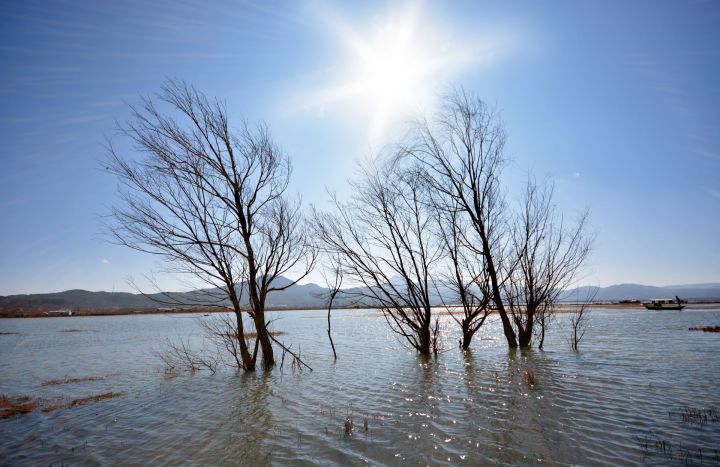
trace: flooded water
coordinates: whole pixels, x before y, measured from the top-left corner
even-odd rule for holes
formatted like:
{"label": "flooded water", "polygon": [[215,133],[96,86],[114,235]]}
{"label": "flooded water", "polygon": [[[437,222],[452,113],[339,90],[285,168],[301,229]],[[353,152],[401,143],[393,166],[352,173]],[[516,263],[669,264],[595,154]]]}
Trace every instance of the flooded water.
{"label": "flooded water", "polygon": [[[0,320],[0,394],[66,401],[113,391],[123,395],[84,405],[0,419],[0,463],[5,464],[130,464],[421,465],[536,464],[719,464],[720,441],[720,334],[687,331],[689,327],[720,325],[720,308],[675,312],[651,312],[636,310],[594,310],[590,329],[578,353],[567,345],[567,315],[560,315],[543,351],[509,352],[497,322],[489,323],[474,340],[472,352],[464,355],[457,348],[458,334],[453,322],[446,319],[444,341],[448,350],[434,359],[424,360],[402,346],[378,315],[365,311],[336,311],[332,329],[339,358],[334,364],[326,333],[323,311],[275,313],[274,329],[287,332],[281,339],[298,350],[315,371],[276,370],[268,374],[242,375],[228,368],[213,375],[201,372],[168,377],[157,355],[166,339],[201,336],[200,317],[188,315],[93,317]],[[93,377],[97,379],[43,387],[43,382],[70,377]]]}

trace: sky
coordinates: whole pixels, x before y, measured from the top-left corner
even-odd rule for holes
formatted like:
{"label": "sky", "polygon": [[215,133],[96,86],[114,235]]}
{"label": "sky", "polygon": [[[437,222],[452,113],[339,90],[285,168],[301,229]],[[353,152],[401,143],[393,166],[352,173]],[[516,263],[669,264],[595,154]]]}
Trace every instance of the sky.
{"label": "sky", "polygon": [[460,85],[498,109],[508,133],[507,154],[514,160],[505,173],[510,201],[528,173],[555,181],[557,205],[569,218],[587,208],[597,240],[582,283],[603,286],[629,282],[656,285],[720,282],[720,1],[356,2],[135,1],[4,1],[0,11],[0,295],[62,291],[69,289],[129,291],[153,274],[165,290],[182,290],[183,284],[164,274],[158,260],[105,241],[99,224],[117,199],[117,182],[103,170],[105,137],[116,137],[117,123],[129,119],[128,105],[159,90],[167,79],[184,79],[207,94],[225,100],[231,121],[265,121],[294,166],[291,190],[301,194],[305,205],[327,206],[327,188],[347,197],[347,180],[354,175],[357,161],[372,155],[402,135],[409,120],[434,112],[441,94]]}

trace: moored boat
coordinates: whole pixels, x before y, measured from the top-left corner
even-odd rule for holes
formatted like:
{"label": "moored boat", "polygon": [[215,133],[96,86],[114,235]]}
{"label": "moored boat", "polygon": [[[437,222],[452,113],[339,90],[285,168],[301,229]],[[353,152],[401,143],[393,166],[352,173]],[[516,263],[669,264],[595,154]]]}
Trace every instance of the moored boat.
{"label": "moored boat", "polygon": [[648,302],[642,304],[649,310],[682,310],[685,306],[680,298],[676,296],[675,299],[653,299]]}

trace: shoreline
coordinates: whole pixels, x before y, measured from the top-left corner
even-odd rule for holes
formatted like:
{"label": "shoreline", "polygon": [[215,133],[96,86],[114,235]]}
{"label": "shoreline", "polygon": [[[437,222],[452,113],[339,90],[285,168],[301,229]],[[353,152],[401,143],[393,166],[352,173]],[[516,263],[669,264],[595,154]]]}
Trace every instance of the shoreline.
{"label": "shoreline", "polygon": [[[221,307],[190,307],[188,308],[143,308],[68,310],[0,310],[0,318],[49,318],[95,316],[118,316],[160,314],[206,314],[227,312],[232,311]],[[642,303],[600,303],[590,304],[590,308],[601,309],[644,309]],[[285,307],[267,307],[266,312],[291,312],[300,311],[327,310],[327,307],[311,306],[300,306],[291,308]],[[720,305],[720,301],[687,301],[688,308],[697,310]],[[380,310],[380,307],[368,306],[344,306],[332,308],[332,311],[356,311]],[[557,314],[572,313],[577,305],[572,303],[559,304],[551,313]],[[437,305],[432,308],[446,308],[442,305]],[[441,314],[449,313],[446,309]]]}

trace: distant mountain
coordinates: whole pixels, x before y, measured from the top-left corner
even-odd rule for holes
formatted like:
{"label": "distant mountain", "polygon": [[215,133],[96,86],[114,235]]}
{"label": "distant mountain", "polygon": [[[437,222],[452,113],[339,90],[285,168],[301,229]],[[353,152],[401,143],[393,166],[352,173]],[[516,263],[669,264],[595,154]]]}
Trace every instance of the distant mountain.
{"label": "distant mountain", "polygon": [[[108,310],[154,308],[179,308],[183,305],[188,306],[213,303],[219,305],[225,303],[216,289],[201,289],[188,292],[172,292],[147,295],[118,292],[93,292],[82,290],[70,290],[58,293],[0,296],[0,312],[17,311],[83,310]],[[676,295],[685,300],[720,300],[720,284],[715,283],[659,287],[636,284],[620,284],[602,288],[594,287],[582,287],[566,291],[561,297],[561,301],[572,301],[585,300],[594,294],[594,301],[609,302],[624,300],[648,300],[654,298],[672,298]],[[280,308],[313,307],[325,307],[327,289],[316,284],[293,285],[284,290],[270,294],[266,306]],[[431,298],[432,303],[451,302],[451,291],[446,287],[440,287],[442,297],[438,294],[433,294]],[[341,297],[335,302],[339,306],[350,305],[354,303],[351,297]],[[279,278],[275,285],[279,287],[289,285],[290,281],[285,278]],[[247,293],[243,293],[243,306],[248,304]],[[362,289],[349,289],[357,294]]]}
{"label": "distant mountain", "polygon": [[[200,289],[187,292],[164,292],[145,295],[120,292],[94,292],[82,290],[70,290],[58,293],[0,296],[0,311],[40,311],[63,310],[107,310],[157,308],[177,308],[204,305],[222,305],[228,303],[218,289]],[[313,283],[301,285],[292,285],[288,289],[268,294],[267,307],[310,307],[323,306],[325,302],[323,295],[327,290]],[[274,287],[283,287],[292,283],[288,279],[280,278],[275,282]],[[243,285],[242,301],[243,305],[248,305],[248,296]]]}
{"label": "distant mountain", "polygon": [[575,301],[585,299],[596,292],[594,300],[604,302],[626,300],[649,300],[655,298],[674,298],[676,295],[685,300],[720,300],[720,284],[716,283],[694,284],[659,287],[636,284],[624,284],[614,285],[602,288],[594,287],[582,287],[566,291],[562,297],[562,301]]}

